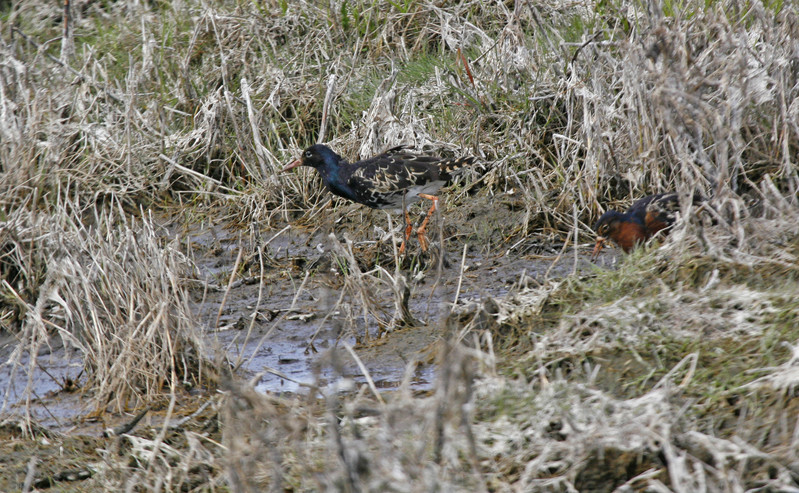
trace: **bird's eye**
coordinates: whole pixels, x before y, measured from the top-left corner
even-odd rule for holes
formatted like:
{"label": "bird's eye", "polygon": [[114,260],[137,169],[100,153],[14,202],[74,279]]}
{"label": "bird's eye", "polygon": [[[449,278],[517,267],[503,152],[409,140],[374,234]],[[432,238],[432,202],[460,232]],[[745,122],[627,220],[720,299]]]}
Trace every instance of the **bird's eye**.
{"label": "bird's eye", "polygon": [[606,231],[607,233],[608,225],[604,224],[603,224],[598,229],[598,234],[601,235],[605,235]]}
{"label": "bird's eye", "polygon": [[311,158],[312,156],[312,152],[310,150],[306,150],[304,154],[304,157],[307,158]]}

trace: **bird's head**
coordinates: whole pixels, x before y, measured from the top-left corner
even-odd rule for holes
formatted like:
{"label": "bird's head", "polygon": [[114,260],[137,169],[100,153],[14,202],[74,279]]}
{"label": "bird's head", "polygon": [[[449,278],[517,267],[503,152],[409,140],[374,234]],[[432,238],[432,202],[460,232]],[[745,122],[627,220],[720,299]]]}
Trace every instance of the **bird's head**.
{"label": "bird's head", "polygon": [[312,167],[318,169],[322,167],[336,166],[343,159],[327,146],[320,144],[316,144],[304,150],[300,159],[293,161],[281,171],[287,171],[301,165]]}
{"label": "bird's head", "polygon": [[592,260],[596,258],[601,250],[605,242],[610,238],[612,239],[618,231],[620,226],[624,219],[624,215],[623,214],[613,210],[608,210],[602,215],[593,228],[597,235],[596,243],[592,253]]}
{"label": "bird's head", "polygon": [[606,237],[611,236],[614,231],[618,228],[620,223],[624,220],[624,214],[613,210],[609,210],[604,213],[596,223],[593,228],[597,235]]}

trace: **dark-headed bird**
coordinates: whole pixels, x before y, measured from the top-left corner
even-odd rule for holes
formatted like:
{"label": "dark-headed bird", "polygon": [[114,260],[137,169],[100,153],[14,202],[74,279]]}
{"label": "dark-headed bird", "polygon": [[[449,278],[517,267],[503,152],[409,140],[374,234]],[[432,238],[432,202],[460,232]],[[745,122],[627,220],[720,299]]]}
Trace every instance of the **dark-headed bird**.
{"label": "dark-headed bird", "polygon": [[[647,196],[634,202],[625,213],[609,210],[602,215],[593,228],[598,237],[592,254],[592,259],[596,258],[607,239],[611,240],[628,253],[638,245],[644,243],[660,231],[671,227],[675,221],[680,207],[678,193],[671,192]],[[704,202],[704,198],[696,193],[693,197],[693,205]]]}
{"label": "dark-headed bird", "polygon": [[314,168],[318,171],[327,189],[334,194],[375,209],[391,209],[404,211],[406,225],[404,238],[399,253],[403,254],[413,229],[408,210],[409,205],[422,198],[432,201],[432,205],[417,231],[420,245],[424,252],[427,248],[425,229],[431,216],[436,209],[438,201],[437,191],[468,165],[473,163],[474,157],[466,157],[451,159],[416,155],[403,151],[406,146],[400,146],[368,159],[350,163],[325,145],[317,144],[304,150],[301,157],[287,166],[283,172],[302,165]]}

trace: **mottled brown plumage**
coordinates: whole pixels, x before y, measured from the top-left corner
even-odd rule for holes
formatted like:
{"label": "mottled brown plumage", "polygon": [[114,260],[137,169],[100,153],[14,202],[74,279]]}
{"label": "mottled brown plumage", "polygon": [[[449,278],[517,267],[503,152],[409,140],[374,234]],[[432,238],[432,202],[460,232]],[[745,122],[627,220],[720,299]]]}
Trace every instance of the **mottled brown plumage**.
{"label": "mottled brown plumage", "polygon": [[412,231],[412,226],[408,212],[408,206],[422,198],[432,200],[432,205],[422,224],[416,231],[423,251],[427,248],[425,229],[432,214],[436,209],[438,198],[435,193],[465,167],[473,163],[474,158],[469,157],[450,159],[428,156],[420,156],[406,152],[403,146],[393,148],[381,154],[368,159],[350,163],[326,146],[318,144],[305,149],[301,158],[287,166],[284,171],[302,165],[315,168],[319,173],[327,189],[334,194],[372,208],[404,210],[406,223],[405,238],[399,250],[402,254]]}

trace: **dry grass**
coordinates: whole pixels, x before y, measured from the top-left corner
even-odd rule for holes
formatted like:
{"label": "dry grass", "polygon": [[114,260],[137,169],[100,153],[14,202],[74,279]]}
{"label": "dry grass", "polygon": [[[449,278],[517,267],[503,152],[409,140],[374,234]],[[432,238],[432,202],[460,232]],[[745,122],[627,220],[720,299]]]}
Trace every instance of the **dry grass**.
{"label": "dry grass", "polygon": [[416,399],[409,389],[412,368],[407,372],[403,384],[396,393],[376,400],[365,388],[355,393],[351,381],[344,380],[329,389],[311,388],[312,400],[278,398],[257,394],[245,387],[232,387],[224,414],[227,434],[225,444],[231,452],[228,456],[228,473],[235,491],[262,491],[266,489],[290,489],[306,491],[425,491],[440,489],[486,490],[479,470],[473,426],[471,422],[471,405],[476,365],[486,355],[459,347],[447,347],[442,355],[449,361],[432,396],[425,399]]}
{"label": "dry grass", "polygon": [[[130,468],[111,455],[94,480],[100,489],[141,483],[144,490],[226,487],[232,490],[563,491],[725,491],[797,489],[796,431],[797,257],[799,114],[798,16],[790,4],[718,2],[512,3],[348,0],[332,2],[201,3],[72,3],[70,28],[64,37],[63,7],[38,1],[3,6],[0,16],[0,251],[2,329],[20,342],[8,363],[20,375],[33,372],[38,349],[58,341],[82,354],[86,376],[82,382],[91,409],[118,411],[177,396],[177,387],[208,383],[201,332],[186,291],[192,265],[158,230],[149,210],[175,203],[200,216],[211,211],[244,225],[318,225],[331,216],[363,234],[386,226],[383,214],[362,215],[375,224],[354,224],[353,206],[329,197],[309,170],[283,175],[277,171],[304,146],[322,140],[352,159],[404,143],[442,155],[473,154],[494,168],[479,181],[467,173],[450,189],[444,214],[458,218],[451,236],[480,244],[487,255],[543,239],[576,245],[592,238],[587,227],[607,207],[622,207],[644,194],[676,189],[685,199],[697,191],[711,198],[712,208],[681,223],[661,248],[634,253],[618,270],[558,281],[462,309],[449,319],[436,388],[428,397],[413,396],[406,386],[390,397],[359,390],[310,388],[306,397],[265,397],[234,377],[223,386],[221,443],[191,435],[186,450],[167,454],[162,435],[139,447],[139,465]],[[348,245],[336,241],[353,318],[388,327],[412,316],[402,309],[414,287],[405,272],[361,269]],[[456,206],[475,203],[514,215],[511,224],[478,223],[460,215]],[[373,300],[378,289],[391,294],[395,313]]]}
{"label": "dry grass", "polygon": [[[202,374],[203,346],[184,282],[191,273],[190,264],[174,244],[168,244],[160,237],[150,217],[132,220],[113,207],[101,214],[78,222],[66,215],[42,217],[35,214],[17,215],[18,220],[5,223],[6,236],[18,240],[11,243],[16,251],[28,246],[26,262],[18,264],[21,279],[42,279],[35,292],[18,291],[8,282],[3,283],[8,297],[21,319],[20,324],[4,323],[4,329],[14,334],[20,343],[8,364],[19,365],[27,353],[28,386],[36,365],[36,355],[43,346],[63,346],[83,355],[87,396],[95,411],[118,411],[141,406],[177,388],[205,383],[208,377]],[[74,208],[76,203],[68,203],[66,209]]]}

